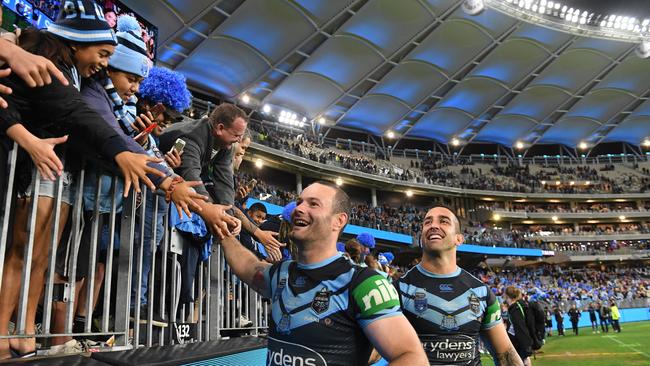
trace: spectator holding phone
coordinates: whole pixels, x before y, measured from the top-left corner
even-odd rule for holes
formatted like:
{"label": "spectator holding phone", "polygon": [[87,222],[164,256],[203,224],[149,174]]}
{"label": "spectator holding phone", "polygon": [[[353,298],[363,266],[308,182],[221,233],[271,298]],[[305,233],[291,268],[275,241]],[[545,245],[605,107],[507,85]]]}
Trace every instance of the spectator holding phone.
{"label": "spectator holding phone", "polygon": [[[234,153],[232,147],[234,143],[240,142],[245,133],[247,125],[247,116],[242,110],[231,104],[224,103],[218,106],[209,116],[205,118],[177,123],[168,128],[160,137],[160,145],[163,151],[168,151],[180,137],[185,143],[182,164],[174,170],[188,180],[199,180],[207,176],[209,167],[217,164],[218,170],[228,176],[231,183],[233,178],[232,163]],[[230,197],[230,200],[216,201],[214,197],[210,197],[210,202],[202,204],[202,209],[199,213],[212,233],[220,239],[233,234],[238,234],[241,228],[241,222],[225,212],[231,208],[235,196],[232,184],[223,188],[223,197]],[[200,194],[209,195],[206,187],[202,184],[195,188]]]}

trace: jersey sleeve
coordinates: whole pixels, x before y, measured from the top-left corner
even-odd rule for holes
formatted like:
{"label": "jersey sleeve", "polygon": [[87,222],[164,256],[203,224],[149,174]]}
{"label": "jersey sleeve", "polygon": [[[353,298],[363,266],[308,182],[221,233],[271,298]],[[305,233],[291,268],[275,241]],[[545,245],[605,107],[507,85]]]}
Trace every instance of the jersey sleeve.
{"label": "jersey sleeve", "polygon": [[371,269],[364,268],[354,282],[352,288],[352,294],[357,321],[363,329],[375,321],[387,317],[401,315],[399,296],[397,291],[394,286],[387,281],[387,279]]}
{"label": "jersey sleeve", "polygon": [[502,322],[501,315],[500,305],[498,300],[492,291],[491,292],[488,287],[486,303],[486,309],[484,317],[481,326],[481,330],[486,330],[491,328],[497,325]]}

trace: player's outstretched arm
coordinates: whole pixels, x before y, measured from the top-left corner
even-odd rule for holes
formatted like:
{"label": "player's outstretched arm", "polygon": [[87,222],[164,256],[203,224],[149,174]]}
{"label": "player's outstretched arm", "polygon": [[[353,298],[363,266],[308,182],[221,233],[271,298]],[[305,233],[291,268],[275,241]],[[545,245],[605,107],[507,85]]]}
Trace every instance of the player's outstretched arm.
{"label": "player's outstretched arm", "polygon": [[250,286],[257,292],[266,297],[271,297],[270,290],[264,275],[265,270],[272,265],[271,264],[260,261],[254,254],[244,247],[241,244],[234,236],[228,236],[221,241],[222,247],[228,264],[239,278]]}
{"label": "player's outstretched arm", "polygon": [[371,323],[364,328],[365,334],[377,350],[385,359],[389,361],[389,365],[394,365],[423,366],[428,365],[428,361],[420,342],[415,331],[406,318],[401,314],[379,319]]}
{"label": "player's outstretched arm", "polygon": [[505,366],[524,366],[523,362],[517,353],[508,336],[503,323],[500,323],[490,328],[482,331],[487,341],[491,343],[496,353],[496,357],[499,361],[500,365]]}

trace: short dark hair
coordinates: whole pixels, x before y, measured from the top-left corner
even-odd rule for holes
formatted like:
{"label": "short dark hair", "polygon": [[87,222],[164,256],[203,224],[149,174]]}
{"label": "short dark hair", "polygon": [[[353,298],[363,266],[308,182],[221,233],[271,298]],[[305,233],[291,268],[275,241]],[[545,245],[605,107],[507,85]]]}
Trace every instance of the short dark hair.
{"label": "short dark hair", "polygon": [[248,212],[263,211],[266,215],[267,211],[266,206],[263,204],[259,202],[256,202],[248,208]]}
{"label": "short dark hair", "polygon": [[332,210],[333,213],[345,213],[349,218],[351,207],[350,199],[347,193],[340,188],[339,186],[332,182],[320,180],[313,183],[327,186],[334,189],[336,193],[333,199]]}
{"label": "short dark hair", "polygon": [[236,106],[232,104],[228,103],[222,103],[214,109],[214,110],[208,117],[210,122],[213,127],[220,123],[229,128],[237,118],[241,118],[247,121],[247,116],[243,110]]}

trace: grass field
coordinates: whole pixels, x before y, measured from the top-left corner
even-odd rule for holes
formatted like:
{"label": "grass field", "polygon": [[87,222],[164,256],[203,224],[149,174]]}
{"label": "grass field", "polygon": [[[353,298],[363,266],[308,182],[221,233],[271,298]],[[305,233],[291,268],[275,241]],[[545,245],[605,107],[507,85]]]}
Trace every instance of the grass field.
{"label": "grass field", "polygon": [[[590,328],[580,328],[580,336],[574,336],[570,328],[565,330],[565,337],[555,336],[557,330],[553,330],[554,336],[548,338],[544,346],[533,360],[533,366],[650,366],[650,322],[639,322],[637,323],[625,323],[621,325],[622,333],[612,333],[610,327],[610,333],[593,334]],[[492,360],[484,357],[481,362],[486,366],[493,366]]]}

